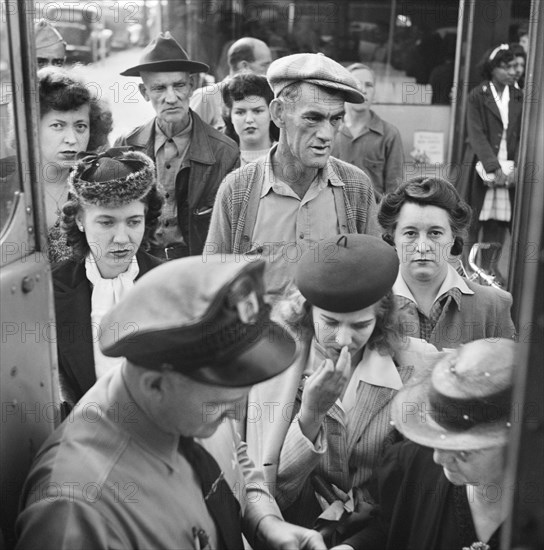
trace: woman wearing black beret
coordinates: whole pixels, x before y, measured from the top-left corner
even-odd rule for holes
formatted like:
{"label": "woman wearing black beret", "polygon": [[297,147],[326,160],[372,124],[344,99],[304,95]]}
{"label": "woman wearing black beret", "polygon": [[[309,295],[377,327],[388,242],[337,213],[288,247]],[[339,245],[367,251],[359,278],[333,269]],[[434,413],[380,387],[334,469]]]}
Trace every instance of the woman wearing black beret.
{"label": "woman wearing black beret", "polygon": [[[367,484],[385,449],[400,436],[390,424],[389,402],[414,372],[438,357],[437,349],[423,341],[402,337],[391,290],[398,273],[399,262],[393,248],[380,239],[365,235],[341,235],[321,242],[316,248],[304,254],[297,267],[295,282],[297,288],[283,301],[277,303],[275,315],[297,336],[299,352],[293,365],[276,379],[256,386],[250,394],[246,427],[249,451],[257,464],[261,464],[287,520],[305,526],[319,528],[331,544],[350,533],[355,518],[366,515],[372,507],[373,500]],[[354,508],[359,514],[349,514]]]}

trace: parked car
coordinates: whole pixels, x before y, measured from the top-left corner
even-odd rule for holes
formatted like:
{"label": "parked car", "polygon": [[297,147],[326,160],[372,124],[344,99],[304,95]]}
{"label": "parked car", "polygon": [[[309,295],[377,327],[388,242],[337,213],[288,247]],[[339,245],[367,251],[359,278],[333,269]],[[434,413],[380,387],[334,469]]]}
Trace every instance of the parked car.
{"label": "parked car", "polygon": [[52,22],[62,35],[67,44],[67,61],[95,62],[109,56],[111,50],[112,30],[106,28],[103,21],[103,15],[98,4],[81,2],[76,4],[58,3],[51,4],[46,11],[46,18]]}

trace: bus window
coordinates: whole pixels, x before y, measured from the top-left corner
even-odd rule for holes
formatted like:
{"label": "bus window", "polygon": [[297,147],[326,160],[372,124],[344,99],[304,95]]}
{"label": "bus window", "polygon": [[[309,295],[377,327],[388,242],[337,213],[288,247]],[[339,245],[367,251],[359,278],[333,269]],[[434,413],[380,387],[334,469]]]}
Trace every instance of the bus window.
{"label": "bus window", "polygon": [[13,81],[9,55],[7,22],[3,17],[0,23],[0,134],[2,138],[0,145],[0,235],[5,231],[11,218],[20,191],[16,147],[13,106]]}

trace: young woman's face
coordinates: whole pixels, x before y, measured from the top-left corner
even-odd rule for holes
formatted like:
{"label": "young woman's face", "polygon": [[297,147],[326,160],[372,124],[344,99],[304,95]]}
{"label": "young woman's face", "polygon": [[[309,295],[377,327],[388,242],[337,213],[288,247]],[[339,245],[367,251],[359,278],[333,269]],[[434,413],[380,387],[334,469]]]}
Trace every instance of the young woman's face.
{"label": "young woman's face", "polygon": [[515,59],[515,78],[516,82],[519,81],[524,74],[525,70],[525,58],[521,56],[517,56]]}
{"label": "young woman's face", "polygon": [[242,101],[234,101],[231,112],[231,120],[238,137],[239,135],[241,149],[263,149],[270,145],[269,129],[271,120],[268,106],[264,98],[259,96],[246,96]]}
{"label": "young woman's face", "polygon": [[145,204],[139,201],[134,201],[128,204],[117,207],[111,207],[90,205],[84,206],[77,219],[78,225],[84,232],[92,253],[103,278],[113,278],[127,270],[131,261],[141,244],[145,229]]}
{"label": "young woman's face", "polygon": [[498,66],[493,69],[492,74],[492,78],[493,82],[505,86],[513,85],[515,80],[516,72],[516,60],[514,59],[507,63],[502,63]]}
{"label": "young woman's face", "polygon": [[409,283],[413,281],[426,282],[439,281],[446,276],[450,257],[450,253],[454,238],[452,231],[448,214],[446,210],[437,206],[427,205],[423,206],[418,204],[408,202],[401,207],[394,235],[395,244],[399,258],[401,272],[405,281]]}
{"label": "young woman's face", "polygon": [[374,304],[366,308],[348,313],[336,313],[312,306],[312,317],[316,341],[326,350],[328,356],[336,362],[342,348],[347,346],[352,359],[357,358],[371,336],[376,325],[376,308]]}
{"label": "young woman's face", "polygon": [[72,167],[76,160],[77,153],[86,151],[90,136],[90,106],[86,104],[81,106],[77,109],[66,111],[51,110],[41,117],[40,126],[40,147],[43,170],[47,170],[47,165],[53,165],[68,169]]}

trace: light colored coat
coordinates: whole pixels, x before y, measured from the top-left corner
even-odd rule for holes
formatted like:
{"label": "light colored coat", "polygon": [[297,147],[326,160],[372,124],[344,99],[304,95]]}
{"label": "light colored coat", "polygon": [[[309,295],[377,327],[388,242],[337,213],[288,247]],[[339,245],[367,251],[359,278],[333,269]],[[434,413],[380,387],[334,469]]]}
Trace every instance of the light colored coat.
{"label": "light colored coat", "polygon": [[[347,493],[352,486],[363,486],[387,446],[398,439],[398,435],[389,422],[389,403],[397,391],[390,388],[361,384],[357,393],[355,429],[348,432],[343,416],[336,403],[329,411],[321,431],[324,447],[320,453],[301,433],[296,419],[292,420],[296,398],[302,376],[307,368],[310,342],[302,342],[294,363],[283,373],[273,379],[257,385],[251,391],[249,397],[246,437],[250,457],[263,469],[268,489],[275,495],[278,503],[284,512],[296,501],[296,506],[287,511],[287,519],[303,525],[310,525],[319,513],[310,480],[310,474],[318,473],[327,481],[335,484]],[[408,338],[396,355],[394,363],[404,384],[415,372],[426,372],[430,365],[434,365],[440,354],[433,346],[418,339]],[[381,360],[394,360],[389,356],[381,356]]]}

